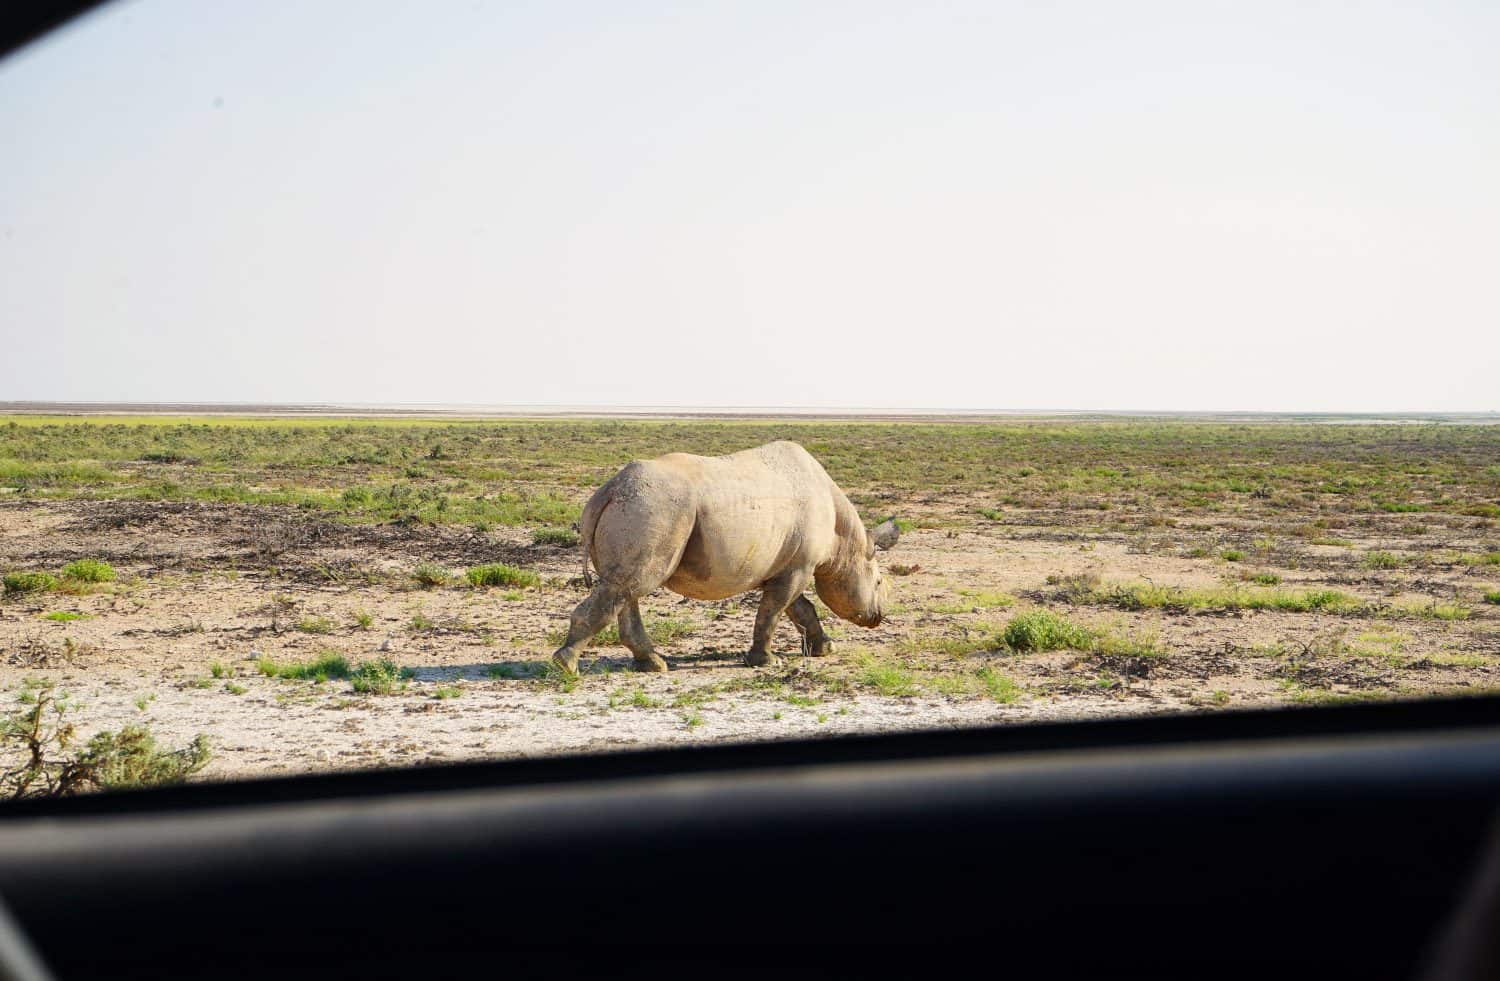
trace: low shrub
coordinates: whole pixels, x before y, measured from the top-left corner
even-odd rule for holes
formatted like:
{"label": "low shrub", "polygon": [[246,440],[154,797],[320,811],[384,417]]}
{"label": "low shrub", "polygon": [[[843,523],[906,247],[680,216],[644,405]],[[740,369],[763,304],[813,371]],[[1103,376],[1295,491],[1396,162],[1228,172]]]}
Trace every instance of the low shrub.
{"label": "low shrub", "polygon": [[48,684],[31,694],[29,707],[6,717],[0,724],[0,742],[10,748],[16,764],[0,773],[0,796],[12,798],[65,796],[85,791],[155,786],[180,782],[206,766],[212,756],[206,736],[199,734],[185,749],[162,749],[146,726],[129,725],[116,732],[108,731],[94,735],[77,755],[68,755],[77,738],[74,725],[65,717],[73,710],[65,695],[55,695]]}

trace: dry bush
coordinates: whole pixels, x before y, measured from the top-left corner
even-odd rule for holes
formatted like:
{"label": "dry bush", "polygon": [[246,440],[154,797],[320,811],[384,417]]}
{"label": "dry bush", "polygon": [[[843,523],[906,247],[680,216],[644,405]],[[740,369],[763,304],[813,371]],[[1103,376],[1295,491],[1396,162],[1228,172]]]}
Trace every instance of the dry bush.
{"label": "dry bush", "polygon": [[72,708],[65,695],[54,695],[49,684],[26,693],[34,700],[30,707],[7,717],[0,725],[0,741],[8,755],[19,755],[20,761],[0,772],[0,797],[15,799],[30,797],[57,797],[87,791],[151,786],[179,782],[202,769],[211,757],[206,737],[200,734],[183,750],[162,750],[147,727],[135,725],[93,736],[77,755],[69,753],[76,741],[76,727],[65,718]]}

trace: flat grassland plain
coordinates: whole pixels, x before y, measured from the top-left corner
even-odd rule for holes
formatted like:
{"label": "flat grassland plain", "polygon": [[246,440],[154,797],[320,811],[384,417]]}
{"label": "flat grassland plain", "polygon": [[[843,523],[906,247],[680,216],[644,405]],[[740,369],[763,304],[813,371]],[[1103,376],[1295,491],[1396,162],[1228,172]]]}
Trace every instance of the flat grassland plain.
{"label": "flat grassland plain", "polygon": [[[43,684],[70,694],[79,735],[141,723],[171,746],[206,733],[214,758],[198,779],[682,743],[1487,691],[1500,685],[1500,425],[1209,424],[1177,421],[891,422],[780,420],[510,420],[0,416],[0,697],[18,711]],[[789,622],[777,634],[778,666],[743,667],[757,596],[704,604],[659,591],[642,608],[671,673],[639,676],[608,632],[586,656],[581,679],[560,678],[547,663],[583,590],[573,523],[591,490],[631,459],[675,451],[721,454],[775,439],[798,440],[820,459],[870,522],[896,515],[907,533],[883,559],[896,604],[873,631],[830,619],[835,653],[805,659]]]}

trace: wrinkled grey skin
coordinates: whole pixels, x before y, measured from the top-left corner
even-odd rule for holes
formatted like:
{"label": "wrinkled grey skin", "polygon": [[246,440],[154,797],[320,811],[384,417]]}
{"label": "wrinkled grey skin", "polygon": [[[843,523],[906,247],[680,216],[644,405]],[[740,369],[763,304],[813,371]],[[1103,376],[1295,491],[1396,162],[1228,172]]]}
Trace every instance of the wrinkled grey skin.
{"label": "wrinkled grey skin", "polygon": [[[719,458],[676,453],[628,464],[593,494],[580,520],[584,578],[593,591],[573,612],[566,642],[552,657],[563,671],[576,675],[580,647],[616,616],[622,641],[633,653],[637,671],[666,671],[666,662],[656,654],[641,621],[637,600],[662,586],[689,598],[716,601],[760,588],[762,595],[746,663],[758,667],[774,660],[768,647],[777,618],[785,613],[802,633],[804,654],[821,655],[832,651],[813,604],[802,594],[811,585],[834,614],[868,628],[880,624],[887,589],[874,555],[876,549],[849,500],[814,457],[797,443],[780,441]],[[591,557],[600,579],[594,585],[588,572]]]}

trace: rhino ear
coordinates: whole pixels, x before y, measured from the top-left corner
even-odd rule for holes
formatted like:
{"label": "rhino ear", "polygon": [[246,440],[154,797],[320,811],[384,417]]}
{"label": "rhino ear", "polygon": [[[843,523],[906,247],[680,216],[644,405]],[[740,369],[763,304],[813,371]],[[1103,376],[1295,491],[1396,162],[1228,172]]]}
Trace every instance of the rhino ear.
{"label": "rhino ear", "polygon": [[871,533],[873,542],[876,548],[883,551],[888,550],[895,545],[900,536],[900,530],[895,519],[891,518],[878,525]]}

